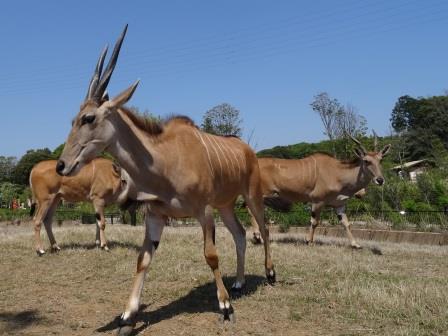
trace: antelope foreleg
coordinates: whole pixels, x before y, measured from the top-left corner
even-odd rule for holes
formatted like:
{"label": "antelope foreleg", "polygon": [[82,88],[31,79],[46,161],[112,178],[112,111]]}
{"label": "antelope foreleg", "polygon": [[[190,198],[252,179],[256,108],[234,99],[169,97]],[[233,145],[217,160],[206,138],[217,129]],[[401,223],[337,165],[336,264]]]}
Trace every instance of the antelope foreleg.
{"label": "antelope foreleg", "polygon": [[350,241],[352,247],[358,249],[362,248],[361,247],[356,241],[352,234],[350,227],[351,226],[345,213],[345,207],[344,207],[336,209],[337,215],[339,220],[344,227],[345,227],[347,236]]}
{"label": "antelope foreleg", "polygon": [[274,266],[271,255],[270,243],[269,234],[269,230],[265,224],[264,215],[264,207],[263,200],[261,194],[257,191],[254,195],[250,195],[246,198],[246,202],[258,225],[261,236],[263,240],[265,256],[265,270],[267,279],[269,283],[273,284],[276,280],[276,275],[274,270]]}
{"label": "antelope foreleg", "polygon": [[312,244],[314,243],[314,239],[315,231],[318,226],[320,223],[320,214],[322,206],[317,204],[312,204],[310,227],[308,238],[306,239],[306,243],[308,244]]}
{"label": "antelope foreleg", "polygon": [[166,222],[166,218],[147,213],[145,217],[145,238],[137,262],[137,269],[130,297],[124,313],[122,314],[120,322],[120,328],[119,335],[128,335],[133,329],[128,327],[134,324],[133,320],[139,308],[142,291],[146,274],[160,241],[161,236]]}
{"label": "antelope foreleg", "polygon": [[43,218],[47,211],[49,204],[48,200],[43,202],[38,202],[37,205],[37,211],[34,217],[34,231],[35,235],[36,253],[40,256],[41,256],[46,253],[45,252],[42,242],[40,234],[41,228],[43,222]]}
{"label": "antelope foreleg", "polygon": [[98,237],[99,239],[99,244],[101,248],[107,251],[109,250],[108,246],[107,245],[107,241],[105,235],[105,229],[106,225],[104,213],[104,209],[105,203],[101,200],[96,200],[92,203],[94,203],[96,222],[97,220],[96,241],[97,245],[98,243]]}
{"label": "antelope foreleg", "polygon": [[52,252],[58,252],[61,248],[58,246],[52,230],[52,226],[53,216],[57,207],[57,206],[59,199],[57,198],[51,202],[44,219],[43,221],[50,243]]}
{"label": "antelope foreleg", "polygon": [[252,240],[253,244],[257,245],[262,243],[261,235],[260,232],[258,224],[254,216],[250,210],[251,209],[247,208],[249,215],[251,223],[253,237]]}
{"label": "antelope foreleg", "polygon": [[241,224],[235,214],[232,206],[231,208],[219,209],[224,223],[231,233],[233,237],[235,243],[237,258],[237,265],[236,280],[232,286],[232,290],[239,292],[244,287],[245,283],[245,263],[246,241],[246,232]]}

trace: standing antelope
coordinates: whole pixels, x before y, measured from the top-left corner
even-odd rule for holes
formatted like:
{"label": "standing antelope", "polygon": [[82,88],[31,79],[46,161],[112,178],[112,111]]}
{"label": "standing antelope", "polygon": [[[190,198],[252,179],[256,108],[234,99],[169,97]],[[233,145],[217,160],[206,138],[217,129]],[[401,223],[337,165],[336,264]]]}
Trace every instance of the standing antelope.
{"label": "standing antelope", "polygon": [[[361,248],[355,240],[350,229],[350,224],[345,213],[346,200],[355,195],[361,196],[365,193],[365,189],[371,180],[378,185],[382,185],[384,181],[381,166],[381,160],[389,151],[391,145],[386,145],[381,151],[377,152],[377,142],[375,134],[375,152],[368,152],[358,140],[352,137],[351,138],[357,145],[355,151],[356,159],[349,162],[339,160],[327,154],[317,153],[302,159],[285,159],[263,158],[258,159],[262,183],[262,188],[266,205],[274,205],[289,209],[293,202],[308,202],[312,203],[311,224],[307,243],[313,243],[315,229],[320,224],[320,212],[326,205],[335,208],[339,220],[345,228],[352,247]],[[252,226],[254,230],[254,241],[260,241],[256,220],[252,219]]]}
{"label": "standing antelope", "polygon": [[270,282],[276,281],[269,243],[269,234],[264,222],[263,213],[264,209],[257,158],[249,146],[238,139],[211,135],[200,131],[188,117],[174,117],[163,123],[140,118],[122,106],[130,99],[138,85],[138,81],[113,99],[105,102],[100,101],[112,74],[126,30],[127,25],[118,40],[106,70],[102,73],[106,49],[101,54],[89,86],[87,96],[76,117],[56,169],[59,174],[66,176],[74,174],[106,147],[128,173],[133,183],[130,193],[131,198],[147,202],[145,238],[137,262],[137,271],[129,300],[125,312],[121,315],[119,335],[131,334],[135,316],[138,310],[146,272],[158,246],[167,217],[194,217],[201,223],[204,239],[204,256],[215,277],[219,307],[225,319],[233,319],[233,309],[219,269],[217,252],[215,246],[215,228],[212,209],[217,208],[236,242],[237,262],[237,277],[233,286],[238,289],[244,285],[245,231],[233,212],[237,196],[242,195],[258,222],[264,242],[266,276]]}
{"label": "standing antelope", "polygon": [[93,160],[82,168],[77,175],[70,177],[63,177],[56,173],[57,160],[49,160],[40,162],[34,166],[30,174],[30,185],[33,196],[32,215],[37,204],[37,211],[34,217],[36,250],[37,254],[41,256],[45,253],[40,236],[41,226],[43,222],[53,251],[59,251],[60,249],[56,242],[55,238],[52,231],[52,218],[61,198],[69,202],[92,201],[95,209],[97,222],[96,241],[103,249],[108,250],[105,234],[105,223],[104,210],[105,206],[115,203],[123,204],[127,199],[128,186],[126,180],[121,177],[124,172],[117,166],[107,159],[98,158]]}

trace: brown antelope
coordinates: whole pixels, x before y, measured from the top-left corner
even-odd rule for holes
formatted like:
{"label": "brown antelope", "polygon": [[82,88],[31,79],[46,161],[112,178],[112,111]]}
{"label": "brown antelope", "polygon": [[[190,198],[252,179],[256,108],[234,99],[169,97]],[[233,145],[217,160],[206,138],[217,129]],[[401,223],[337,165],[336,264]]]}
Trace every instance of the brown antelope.
{"label": "brown antelope", "polygon": [[269,243],[269,233],[264,223],[263,212],[264,208],[257,160],[255,155],[248,145],[236,138],[210,135],[199,130],[188,117],[173,117],[163,123],[140,118],[123,106],[130,99],[138,85],[138,81],[113,99],[101,103],[100,98],[105,90],[117,60],[119,50],[126,32],[126,27],[118,40],[106,70],[101,76],[106,50],[101,54],[88,89],[87,96],[75,118],[63,152],[57,165],[57,172],[64,176],[76,174],[80,168],[105,149],[115,157],[118,162],[128,173],[133,183],[128,195],[133,199],[147,202],[145,221],[146,227],[144,241],[137,262],[137,271],[129,300],[125,311],[121,317],[119,334],[126,335],[132,332],[135,316],[138,310],[146,272],[158,246],[167,217],[194,217],[201,223],[204,239],[204,256],[215,277],[219,307],[225,320],[233,319],[233,309],[219,269],[217,252],[215,246],[215,228],[212,209],[218,209],[236,244],[237,260],[237,274],[234,288],[241,288],[244,282],[245,231],[234,214],[234,204],[238,196],[242,195],[258,222],[264,243],[266,276],[270,282],[276,281]]}
{"label": "brown antelope", "polygon": [[49,160],[40,162],[34,166],[30,174],[30,185],[33,196],[32,215],[37,204],[37,211],[34,217],[36,250],[37,254],[41,256],[45,253],[40,236],[41,225],[43,223],[50,241],[52,251],[59,251],[60,249],[56,242],[55,238],[52,231],[52,217],[61,199],[69,202],[92,201],[95,209],[97,222],[96,238],[96,242],[101,248],[108,250],[105,234],[105,223],[104,210],[105,206],[115,203],[123,204],[127,199],[128,186],[126,180],[121,176],[125,172],[111,161],[106,159],[99,158],[93,160],[82,168],[77,175],[70,177],[63,177],[56,173],[57,160]]}
{"label": "brown antelope", "polygon": [[[259,163],[263,194],[265,198],[265,205],[275,205],[287,211],[293,202],[311,202],[311,225],[307,243],[313,243],[315,229],[319,225],[321,210],[326,206],[333,207],[336,211],[339,220],[345,228],[352,247],[361,248],[353,236],[350,229],[350,224],[345,213],[345,203],[352,196],[362,197],[368,184],[372,181],[381,186],[384,182],[381,166],[381,160],[389,151],[391,145],[386,145],[381,151],[377,152],[377,142],[375,134],[375,152],[368,152],[358,140],[351,137],[357,145],[355,151],[356,159],[349,162],[339,160],[327,154],[317,153],[302,159],[290,159],[258,158]],[[252,219],[252,226],[254,230],[254,242],[260,241],[256,220]]]}

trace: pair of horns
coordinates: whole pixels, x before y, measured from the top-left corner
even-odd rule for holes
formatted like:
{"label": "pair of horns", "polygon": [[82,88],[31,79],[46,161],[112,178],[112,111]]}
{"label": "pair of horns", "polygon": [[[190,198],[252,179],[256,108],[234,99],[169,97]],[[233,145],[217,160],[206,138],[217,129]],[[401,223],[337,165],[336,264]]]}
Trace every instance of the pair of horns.
{"label": "pair of horns", "polygon": [[111,77],[115,67],[121,47],[123,41],[127,31],[128,26],[127,23],[123,30],[116,43],[113,51],[109,61],[104,72],[102,72],[105,58],[108,50],[108,46],[107,45],[101,53],[94,71],[94,73],[89,84],[88,91],[86,96],[86,100],[92,100],[97,102],[101,101]]}
{"label": "pair of horns", "polygon": [[[358,139],[357,139],[350,134],[348,134],[352,141],[355,142],[364,153],[367,153],[367,151],[365,148]],[[378,150],[378,138],[376,133],[373,129],[372,131],[374,136],[374,151],[377,152]]]}

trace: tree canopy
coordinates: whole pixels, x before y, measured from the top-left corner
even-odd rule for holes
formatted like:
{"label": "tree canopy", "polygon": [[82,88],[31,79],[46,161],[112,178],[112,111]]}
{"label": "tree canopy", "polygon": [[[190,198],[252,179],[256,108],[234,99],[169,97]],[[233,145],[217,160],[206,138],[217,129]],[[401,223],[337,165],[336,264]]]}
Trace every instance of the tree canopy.
{"label": "tree canopy", "polygon": [[34,165],[41,161],[46,160],[53,159],[52,152],[47,148],[43,148],[45,149],[28,150],[26,154],[20,159],[15,167],[13,181],[17,184],[23,185],[27,185],[29,180],[29,175]]}
{"label": "tree canopy", "polygon": [[233,136],[242,137],[242,129],[241,127],[242,121],[239,110],[227,103],[223,103],[214,107],[209,110],[204,114],[202,123],[201,128],[206,132],[213,134],[227,136]]}
{"label": "tree canopy", "polygon": [[399,98],[396,103],[392,112],[390,121],[394,130],[402,136],[404,140],[404,157],[408,160],[415,160],[423,158],[436,158],[435,156],[440,154],[440,143],[445,149],[448,149],[448,96],[436,96],[425,98],[414,98],[407,95]]}

